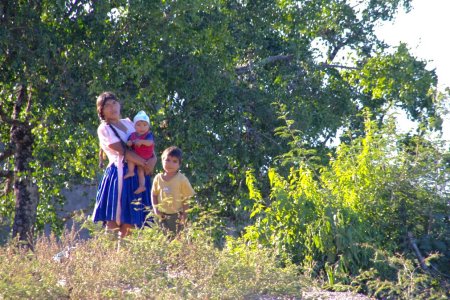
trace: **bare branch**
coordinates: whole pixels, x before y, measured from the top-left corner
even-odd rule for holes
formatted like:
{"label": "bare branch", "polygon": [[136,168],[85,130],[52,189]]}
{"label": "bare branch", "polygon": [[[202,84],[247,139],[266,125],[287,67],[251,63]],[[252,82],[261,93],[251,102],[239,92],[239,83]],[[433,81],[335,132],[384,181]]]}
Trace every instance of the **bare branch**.
{"label": "bare branch", "polygon": [[331,53],[330,53],[328,57],[328,61],[332,62],[344,44],[345,43],[339,43],[339,45],[335,47]]}
{"label": "bare branch", "polygon": [[346,66],[334,64],[321,63],[320,66],[322,68],[338,68],[354,70],[360,70],[360,68],[348,66]]}
{"label": "bare branch", "polygon": [[410,245],[414,251],[415,252],[420,264],[421,268],[426,271],[430,271],[429,270],[425,262],[425,260],[420,251],[419,248],[418,248],[412,233],[410,232],[408,232],[408,240]]}

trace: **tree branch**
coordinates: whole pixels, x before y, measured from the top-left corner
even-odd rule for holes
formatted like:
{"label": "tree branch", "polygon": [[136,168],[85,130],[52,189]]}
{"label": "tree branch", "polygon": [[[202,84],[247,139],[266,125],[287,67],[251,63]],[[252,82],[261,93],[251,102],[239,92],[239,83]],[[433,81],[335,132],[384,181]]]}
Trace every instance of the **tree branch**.
{"label": "tree branch", "polygon": [[322,68],[338,68],[354,70],[360,70],[360,68],[347,66],[340,65],[334,64],[321,63],[319,66]]}
{"label": "tree branch", "polygon": [[18,120],[19,116],[21,110],[25,95],[25,87],[24,85],[20,85],[17,92],[17,99],[14,106],[13,110],[13,114],[12,117],[14,120]]}
{"label": "tree branch", "polygon": [[258,67],[262,67],[268,64],[269,64],[280,61],[290,61],[293,57],[294,56],[290,54],[288,55],[283,55],[271,56],[267,58],[261,60],[259,63],[255,64],[252,62],[246,65],[238,67],[235,68],[235,72],[239,75],[250,72],[253,68]]}
{"label": "tree branch", "polygon": [[26,112],[26,118],[25,118],[27,122],[28,122],[31,116],[30,112],[31,108],[32,97],[32,93],[31,89],[32,91],[31,87],[27,97],[27,104],[25,112]]}
{"label": "tree branch", "polygon": [[411,232],[409,232],[407,233],[408,237],[408,241],[410,245],[414,251],[415,252],[420,264],[421,268],[426,271],[430,271],[425,263],[425,260],[417,246],[417,245],[413,236]]}
{"label": "tree branch", "polygon": [[[241,75],[249,72],[256,68],[262,67],[266,65],[281,61],[289,61],[293,59],[293,55],[289,54],[290,55],[283,55],[271,56],[267,58],[263,59],[259,62],[258,63],[250,62],[246,65],[237,67],[236,66],[235,71],[237,75]],[[321,63],[320,62],[319,67],[320,68],[337,68],[353,70],[360,70],[360,68],[354,67],[335,64]]]}
{"label": "tree branch", "polygon": [[65,17],[68,18],[72,17],[73,12],[77,9],[78,9],[79,4],[78,2],[80,1],[76,0],[75,1],[71,1],[70,7],[68,11],[65,13]]}
{"label": "tree branch", "polygon": [[14,172],[10,170],[0,170],[0,177],[12,178],[14,174]]}

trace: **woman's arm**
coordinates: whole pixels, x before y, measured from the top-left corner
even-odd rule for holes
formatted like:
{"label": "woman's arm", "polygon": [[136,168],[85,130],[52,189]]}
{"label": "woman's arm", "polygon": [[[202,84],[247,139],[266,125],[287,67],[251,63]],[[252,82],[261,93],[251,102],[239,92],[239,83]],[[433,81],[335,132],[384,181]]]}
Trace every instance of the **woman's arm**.
{"label": "woman's arm", "polygon": [[[133,162],[138,166],[145,167],[146,165],[146,160],[143,158],[137,155],[134,151],[127,149],[126,151],[125,158]],[[117,143],[110,144],[109,147],[110,148],[120,153],[120,155],[123,155],[125,150],[121,142],[117,142]]]}
{"label": "woman's arm", "polygon": [[[154,169],[157,162],[157,157],[154,149],[153,155],[150,159],[146,161],[146,167],[144,168],[146,172],[146,174],[153,174]],[[145,169],[146,168],[148,169]]]}
{"label": "woman's arm", "polygon": [[[138,166],[139,166],[143,167],[146,175],[152,174],[157,161],[156,155],[155,154],[155,150],[153,157],[147,160],[146,160],[138,155],[132,150],[127,149],[125,156],[126,159],[133,162]],[[121,143],[122,142],[118,142],[113,144],[109,145],[110,148],[118,152],[122,155],[123,155],[124,149]]]}

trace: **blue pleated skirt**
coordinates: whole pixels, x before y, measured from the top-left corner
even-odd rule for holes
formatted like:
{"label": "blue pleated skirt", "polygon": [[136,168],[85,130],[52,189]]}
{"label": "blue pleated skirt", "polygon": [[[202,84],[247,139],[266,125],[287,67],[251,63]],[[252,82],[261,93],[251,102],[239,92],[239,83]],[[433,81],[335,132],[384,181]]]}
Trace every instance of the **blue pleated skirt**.
{"label": "blue pleated skirt", "polygon": [[[135,176],[125,179],[122,187],[120,219],[121,223],[130,224],[141,227],[146,224],[148,215],[151,210],[151,192],[152,178],[146,175],[146,191],[139,194],[133,194],[138,187],[137,169],[135,169]],[[96,203],[93,215],[93,222],[104,221],[114,221],[118,219],[117,213],[118,197],[118,174],[116,165],[112,164],[106,168],[102,179],[98,187],[96,198]],[[125,162],[123,174],[126,174],[128,167]]]}

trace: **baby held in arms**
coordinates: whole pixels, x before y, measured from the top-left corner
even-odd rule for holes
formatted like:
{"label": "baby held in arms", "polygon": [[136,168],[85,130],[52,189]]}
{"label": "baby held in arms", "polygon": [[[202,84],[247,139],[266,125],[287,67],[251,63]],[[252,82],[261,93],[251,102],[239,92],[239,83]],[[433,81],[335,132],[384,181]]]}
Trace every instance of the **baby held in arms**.
{"label": "baby held in arms", "polygon": [[[154,138],[152,133],[150,129],[150,121],[148,115],[143,111],[139,111],[136,115],[133,120],[135,128],[135,132],[130,135],[126,144],[133,149],[138,155],[147,160],[153,157],[154,153]],[[146,190],[145,185],[145,178],[144,169],[137,165],[137,169],[139,181],[139,186],[134,193],[137,194],[144,192]],[[135,166],[134,162],[128,162],[128,172],[125,174],[124,179],[134,176]]]}

